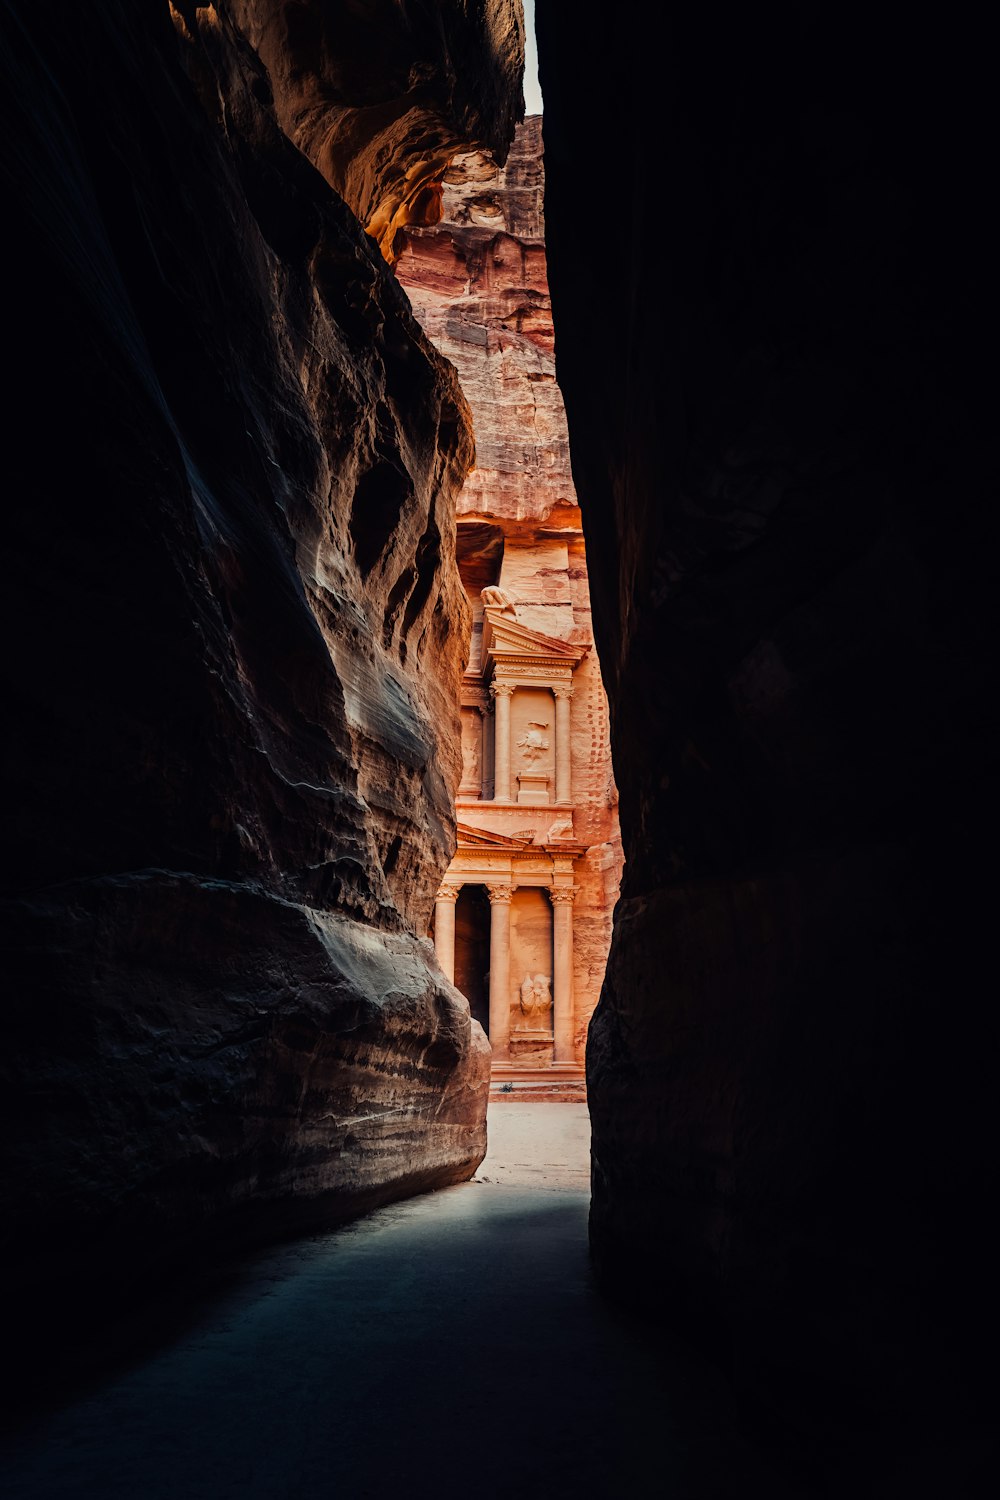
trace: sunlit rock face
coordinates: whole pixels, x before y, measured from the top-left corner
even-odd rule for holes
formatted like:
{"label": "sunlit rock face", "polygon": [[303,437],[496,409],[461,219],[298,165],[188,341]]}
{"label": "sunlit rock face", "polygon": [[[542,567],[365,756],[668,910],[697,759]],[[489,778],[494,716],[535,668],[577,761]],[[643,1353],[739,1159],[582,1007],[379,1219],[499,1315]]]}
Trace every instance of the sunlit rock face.
{"label": "sunlit rock face", "polygon": [[578,523],[563,402],[555,376],[554,340],[545,253],[542,121],[536,115],[519,126],[506,166],[500,168],[481,150],[458,156],[443,177],[441,219],[434,228],[410,230],[397,270],[423,326],[438,348],[453,361],[474,414],[476,462],[459,499],[460,517],[490,516],[508,523]]}
{"label": "sunlit rock face", "polygon": [[440,210],[440,176],[454,154],[474,141],[502,164],[523,108],[524,17],[520,0],[366,0],[348,5],[339,0],[232,0],[229,10],[257,49],[271,76],[278,119],[291,140],[303,151],[352,208],[390,261],[395,258],[398,236],[406,224],[434,223]]}
{"label": "sunlit rock face", "polygon": [[[482,150],[460,154],[444,175],[441,219],[434,227],[410,228],[395,267],[420,323],[438,349],[453,361],[473,415],[477,461],[457,500],[459,562],[474,617],[470,673],[479,671],[484,619],[481,589],[498,584],[507,592],[519,622],[554,639],[585,648],[588,654],[575,669],[572,714],[573,810],[563,836],[573,836],[587,849],[574,870],[573,969],[574,1050],[580,1061],[604,974],[621,869],[621,843],[608,730],[607,704],[593,642],[586,553],[571,470],[565,410],[555,375],[554,339],[545,254],[542,119],[536,115],[518,126],[506,165],[499,167]],[[532,813],[516,806],[498,812],[485,801],[459,793],[459,823],[510,833],[521,829]],[[565,814],[552,809],[548,822]]]}
{"label": "sunlit rock face", "polygon": [[[960,27],[868,15],[862,30],[832,8],[706,11],[694,7],[567,16],[539,5],[549,266],[558,356],[590,566],[596,634],[609,693],[626,865],[607,980],[590,1035],[589,1095],[594,1124],[593,1246],[605,1284],[704,1333],[711,1322],[760,1400],[842,1432],[932,1408],[936,1419],[976,1410],[969,1356],[992,1295],[982,1193],[995,1055],[982,980],[995,966],[979,868],[994,757],[988,680],[995,625],[996,512],[985,504],[995,462],[981,313],[993,298],[985,197],[988,85]],[[588,211],[597,198],[602,227],[614,222],[613,267],[593,247]],[[600,102],[591,67],[600,34]]]}
{"label": "sunlit rock face", "polygon": [[[21,317],[8,328],[10,440],[5,695],[19,732],[6,735],[5,945],[14,956],[4,1002],[5,1232],[21,1277],[66,1288],[100,1262],[122,1284],[157,1256],[232,1228],[273,1233],[295,1223],[346,1216],[382,1198],[467,1177],[484,1152],[489,1049],[464,1000],[442,977],[425,937],[435,889],[454,849],[453,799],[460,771],[456,704],[470,621],[454,558],[454,502],[473,454],[467,408],[453,372],[422,335],[393,276],[351,212],[277,125],[267,72],[225,7],[138,7],[108,2],[66,9],[55,28],[29,5],[4,40],[5,177]],[[499,141],[511,107],[508,71],[487,50],[477,63],[498,104],[482,135]]]}

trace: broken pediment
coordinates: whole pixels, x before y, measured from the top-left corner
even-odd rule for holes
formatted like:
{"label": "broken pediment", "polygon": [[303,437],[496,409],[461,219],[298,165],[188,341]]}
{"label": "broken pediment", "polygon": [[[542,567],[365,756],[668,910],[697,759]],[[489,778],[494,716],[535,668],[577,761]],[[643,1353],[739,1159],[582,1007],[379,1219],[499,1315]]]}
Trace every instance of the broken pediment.
{"label": "broken pediment", "polygon": [[[493,852],[510,855],[529,850],[541,854],[554,853],[563,858],[577,859],[585,853],[588,846],[573,839],[571,820],[567,819],[553,825],[547,833],[528,829],[509,835],[461,823],[457,824],[458,851],[475,849],[485,853]],[[550,844],[555,846],[550,852]]]}
{"label": "broken pediment", "polygon": [[520,835],[506,836],[493,831],[474,827],[459,822],[457,826],[458,846],[489,848],[504,850],[520,849],[530,847],[533,841],[533,836],[530,832]]}
{"label": "broken pediment", "polygon": [[510,615],[488,606],[484,613],[482,660],[484,673],[490,663],[515,662],[527,659],[530,663],[572,669],[583,659],[590,649],[588,645],[577,645],[545,635],[520,623]]}

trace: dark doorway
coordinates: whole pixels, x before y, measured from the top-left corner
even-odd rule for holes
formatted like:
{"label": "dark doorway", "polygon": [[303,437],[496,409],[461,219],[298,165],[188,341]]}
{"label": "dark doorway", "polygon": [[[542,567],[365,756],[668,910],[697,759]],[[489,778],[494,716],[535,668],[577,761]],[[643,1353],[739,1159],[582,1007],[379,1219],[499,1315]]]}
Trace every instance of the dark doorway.
{"label": "dark doorway", "polygon": [[488,1033],[489,1011],[490,905],[485,888],[479,885],[463,885],[456,905],[455,957],[455,984],[469,1001],[472,1014]]}

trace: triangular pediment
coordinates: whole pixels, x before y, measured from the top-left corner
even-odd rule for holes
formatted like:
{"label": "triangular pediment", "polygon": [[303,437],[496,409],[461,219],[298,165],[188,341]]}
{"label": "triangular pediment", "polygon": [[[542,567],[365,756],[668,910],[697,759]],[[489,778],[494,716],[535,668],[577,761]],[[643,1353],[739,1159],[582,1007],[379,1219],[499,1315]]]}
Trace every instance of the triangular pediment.
{"label": "triangular pediment", "polygon": [[470,847],[495,848],[501,850],[523,849],[530,846],[532,842],[531,837],[506,836],[493,831],[478,828],[459,822],[456,826],[459,846]]}
{"label": "triangular pediment", "polygon": [[525,657],[567,665],[576,665],[587,653],[589,648],[547,636],[522,624],[510,615],[488,608],[485,612],[483,639],[483,658]]}

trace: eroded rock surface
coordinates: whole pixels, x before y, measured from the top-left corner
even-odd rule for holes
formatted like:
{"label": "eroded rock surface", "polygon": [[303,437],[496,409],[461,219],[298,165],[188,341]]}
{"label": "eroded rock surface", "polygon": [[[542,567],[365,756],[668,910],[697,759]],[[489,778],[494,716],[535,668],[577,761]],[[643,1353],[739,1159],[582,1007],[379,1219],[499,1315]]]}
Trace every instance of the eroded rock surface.
{"label": "eroded rock surface", "polygon": [[[91,1272],[125,1285],[175,1249],[235,1228],[268,1233],[469,1175],[484,1152],[489,1050],[464,1001],[443,979],[425,937],[435,889],[452,853],[459,760],[456,704],[469,620],[454,560],[454,501],[473,456],[467,409],[452,371],[423,336],[386,264],[351,212],[278,127],[268,75],[237,23],[244,8],[99,4],[83,8],[9,7],[4,45],[5,185],[19,316],[8,327],[9,396],[5,697],[19,730],[3,740],[8,811],[3,922],[12,959],[4,1005],[4,1234],[22,1286],[45,1282],[56,1299]],[[465,59],[493,103],[470,127],[472,141],[501,144],[514,103],[509,68],[470,41]]]}
{"label": "eroded rock surface", "polygon": [[[593,1247],[606,1285],[705,1334],[710,1319],[757,1398],[817,1429],[859,1433],[915,1414],[934,1424],[981,1410],[977,1332],[993,1299],[983,1198],[996,1037],[982,978],[996,966],[978,867],[996,837],[986,811],[995,755],[987,681],[995,629],[995,456],[982,323],[994,280],[985,194],[988,84],[963,28],[828,9],[595,11],[539,6],[549,260],[558,354],[591,573],[597,640],[609,693],[627,867],[606,984],[591,1031],[588,1090],[594,1125]],[[595,201],[615,223],[613,296],[605,256],[589,253],[580,218]],[[601,73],[598,104],[591,69],[598,35]]]}
{"label": "eroded rock surface", "polygon": [[440,223],[431,228],[411,228],[396,268],[427,334],[455,365],[474,415],[476,462],[459,499],[460,518],[499,518],[508,534],[536,528],[539,522],[568,529],[580,523],[572,478],[565,412],[555,373],[554,339],[545,252],[542,120],[536,115],[519,126],[506,165],[501,169],[481,150],[458,155],[444,175]]}
{"label": "eroded rock surface", "polygon": [[[607,701],[593,644],[586,551],[571,470],[565,410],[556,378],[553,328],[545,256],[542,119],[534,116],[518,126],[507,163],[501,168],[482,150],[458,155],[444,176],[441,219],[434,227],[408,228],[396,269],[422,326],[440,351],[453,361],[473,414],[477,461],[458,498],[459,565],[474,618],[469,683],[480,670],[484,614],[481,589],[499,584],[520,624],[560,641],[586,648],[587,654],[574,671],[571,713],[573,808],[498,808],[476,789],[459,788],[458,823],[509,834],[523,831],[538,816],[535,841],[543,844],[549,827],[586,848],[574,869],[576,892],[573,921],[573,1043],[582,1062],[588,1026],[601,989],[621,871],[621,844],[609,740]],[[483,738],[479,712],[463,709],[464,733]],[[526,769],[515,746],[514,771]]]}
{"label": "eroded rock surface", "polygon": [[353,209],[389,261],[394,259],[400,231],[408,224],[434,223],[440,211],[442,173],[455,153],[472,142],[487,149],[498,164],[503,162],[523,109],[524,20],[521,0],[438,0],[430,6],[415,0],[367,0],[355,6],[332,0],[231,0],[230,10],[257,49],[271,76],[278,118],[286,132]]}

